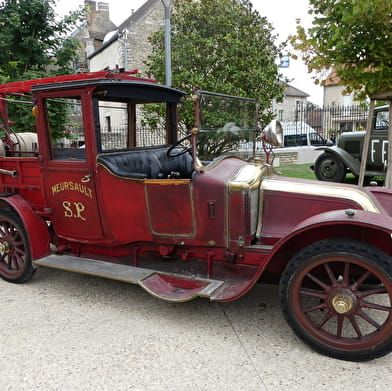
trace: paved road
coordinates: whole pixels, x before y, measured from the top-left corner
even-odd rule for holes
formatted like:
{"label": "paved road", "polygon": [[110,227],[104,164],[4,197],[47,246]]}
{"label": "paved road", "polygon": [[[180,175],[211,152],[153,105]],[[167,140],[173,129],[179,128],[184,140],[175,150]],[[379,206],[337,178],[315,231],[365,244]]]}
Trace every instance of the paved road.
{"label": "paved road", "polygon": [[239,390],[243,391],[328,390],[389,390],[392,383],[392,355],[366,363],[343,362],[322,356],[312,351],[294,336],[282,317],[278,304],[276,287],[258,286],[243,298],[233,303],[221,304],[198,299],[182,304],[171,304],[157,300],[138,287],[118,282],[42,268],[28,284],[16,285],[0,281],[1,302],[0,319],[0,391],[58,391],[121,391],[126,390],[139,391],[202,391]]}

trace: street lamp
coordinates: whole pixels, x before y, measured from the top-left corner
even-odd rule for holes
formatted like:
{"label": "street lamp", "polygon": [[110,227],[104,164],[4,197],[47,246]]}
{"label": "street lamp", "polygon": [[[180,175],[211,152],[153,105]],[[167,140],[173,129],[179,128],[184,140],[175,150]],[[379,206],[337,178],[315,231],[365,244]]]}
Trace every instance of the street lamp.
{"label": "street lamp", "polygon": [[170,8],[174,0],[161,0],[164,7],[165,23],[165,78],[167,86],[171,86],[172,82],[171,77],[171,36],[170,13]]}

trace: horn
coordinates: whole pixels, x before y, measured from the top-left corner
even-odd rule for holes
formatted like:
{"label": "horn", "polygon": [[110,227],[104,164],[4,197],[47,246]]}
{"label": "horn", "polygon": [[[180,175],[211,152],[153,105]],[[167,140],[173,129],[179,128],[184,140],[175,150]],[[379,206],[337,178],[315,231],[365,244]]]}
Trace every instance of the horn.
{"label": "horn", "polygon": [[262,137],[265,142],[270,145],[278,147],[283,145],[283,128],[279,120],[273,120],[263,129],[262,133]]}

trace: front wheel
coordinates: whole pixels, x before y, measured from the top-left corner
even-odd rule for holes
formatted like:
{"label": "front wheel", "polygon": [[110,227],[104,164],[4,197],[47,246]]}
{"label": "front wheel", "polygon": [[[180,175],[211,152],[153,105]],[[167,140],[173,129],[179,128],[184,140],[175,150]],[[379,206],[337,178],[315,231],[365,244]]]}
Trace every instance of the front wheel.
{"label": "front wheel", "polygon": [[334,358],[353,361],[366,361],[388,354],[392,349],[392,260],[390,256],[367,244],[351,240],[326,239],[309,246],[297,254],[288,264],[282,275],[280,285],[280,300],[283,314],[297,336],[316,350]]}
{"label": "front wheel", "polygon": [[315,163],[315,174],[318,180],[324,181],[339,182],[343,182],[346,176],[346,169],[344,163],[336,156],[327,152],[323,152],[317,159]]}
{"label": "front wheel", "polygon": [[31,260],[27,237],[23,224],[17,213],[13,210],[9,208],[0,209],[0,277],[9,282],[20,283],[24,282],[30,279],[34,272]]}

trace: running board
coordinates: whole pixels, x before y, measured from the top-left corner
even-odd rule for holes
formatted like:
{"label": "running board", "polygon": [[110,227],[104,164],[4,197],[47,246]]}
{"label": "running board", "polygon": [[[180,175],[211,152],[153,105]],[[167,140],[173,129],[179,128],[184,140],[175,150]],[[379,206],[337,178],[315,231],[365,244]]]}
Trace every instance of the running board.
{"label": "running board", "polygon": [[67,255],[51,255],[32,262],[34,267],[46,267],[79,273],[106,278],[139,285],[148,292],[154,296],[167,301],[174,302],[181,302],[190,300],[198,296],[210,298],[217,293],[218,289],[227,287],[224,281],[200,278],[190,278],[182,275],[158,272],[148,269],[111,263],[92,259],[76,257]]}

